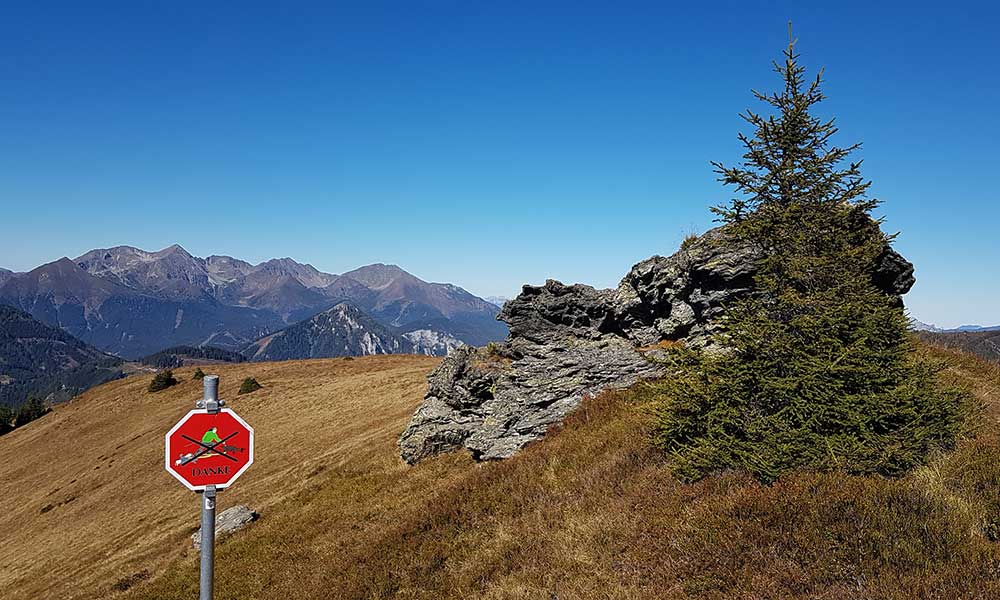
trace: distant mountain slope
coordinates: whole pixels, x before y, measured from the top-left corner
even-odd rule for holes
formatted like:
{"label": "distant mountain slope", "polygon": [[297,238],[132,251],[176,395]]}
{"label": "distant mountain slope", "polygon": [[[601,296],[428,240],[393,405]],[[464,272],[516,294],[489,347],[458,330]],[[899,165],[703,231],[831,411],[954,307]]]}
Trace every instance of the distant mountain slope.
{"label": "distant mountain slope", "polygon": [[484,298],[484,299],[494,305],[501,308],[510,298],[503,296],[488,296]]}
{"label": "distant mountain slope", "polygon": [[237,363],[246,362],[247,358],[240,353],[225,349],[208,346],[201,347],[185,346],[175,346],[141,358],[138,362],[147,365],[159,368],[171,368],[189,365],[199,365],[219,363]]}
{"label": "distant mountain slope", "polygon": [[923,332],[940,332],[945,330],[939,328],[935,325],[922,322],[916,319],[910,318],[910,329],[914,331]]}
{"label": "distant mountain slope", "polygon": [[0,305],[0,404],[15,405],[24,401],[30,393],[54,401],[65,400],[88,388],[121,377],[121,360],[91,347],[61,329],[45,325],[24,312],[9,306]]}
{"label": "distant mountain slope", "polygon": [[344,301],[330,309],[285,329],[256,341],[244,350],[244,354],[255,361],[264,361],[386,354],[413,353],[413,344],[394,330],[377,322],[358,308]]}
{"label": "distant mountain slope", "polygon": [[424,329],[443,332],[472,345],[483,345],[487,342],[503,338],[507,331],[504,324],[495,319],[500,309],[495,305],[473,295],[461,288],[450,284],[429,283],[419,279],[395,265],[375,264],[344,273],[343,277],[358,281],[376,293],[367,303],[360,305],[379,321],[409,331]]}
{"label": "distant mountain slope", "polygon": [[73,261],[79,268],[100,279],[117,283],[127,288],[167,299],[178,300],[196,299],[212,295],[209,277],[201,261],[188,253],[177,244],[157,252],[149,252],[128,246],[91,250]]}
{"label": "distant mountain slope", "polygon": [[928,324],[912,318],[910,320],[910,327],[913,331],[924,332],[939,332],[943,333],[966,332],[989,331],[996,331],[1000,330],[1000,325],[993,326],[971,325],[963,325],[956,328],[940,328],[933,324]]}
{"label": "distant mountain slope", "polygon": [[16,274],[8,269],[0,268],[0,286]]}
{"label": "distant mountain slope", "polygon": [[970,332],[987,331],[996,331],[1000,330],[1000,325],[993,326],[973,325],[962,325],[957,328],[946,331]]}
{"label": "distant mountain slope", "polygon": [[[277,313],[244,307],[225,306],[209,295],[195,293],[190,279],[152,286],[152,290],[129,287],[142,279],[107,270],[101,271],[108,278],[96,277],[69,259],[64,258],[12,278],[0,287],[0,303],[21,309],[48,325],[61,328],[91,345],[127,358],[136,358],[170,346],[182,344],[207,344],[237,348],[262,335],[280,328],[284,323]],[[156,288],[166,296],[155,293]]]}
{"label": "distant mountain slope", "polygon": [[326,297],[321,293],[307,290],[324,288],[336,280],[338,276],[321,273],[310,265],[304,265],[287,258],[272,260],[256,265],[227,256],[212,256],[207,259],[195,257],[179,246],[175,245],[157,252],[150,252],[127,246],[93,250],[75,259],[75,263],[90,274],[137,291],[169,299],[215,299],[223,304],[268,309],[284,317],[305,306],[322,304]]}
{"label": "distant mountain slope", "polygon": [[48,325],[60,327],[91,345],[127,358],[138,358],[175,345],[201,346],[205,344],[237,351],[253,341],[311,317],[347,300],[383,325],[398,329],[424,348],[440,354],[461,343],[480,345],[506,337],[506,325],[495,320],[499,308],[453,285],[425,282],[395,265],[369,265],[340,276],[326,273],[288,258],[274,259],[256,265],[228,256],[195,257],[176,244],[155,253],[128,246],[92,250],[73,260],[63,258],[25,273],[0,272],[0,302],[24,310]]}
{"label": "distant mountain slope", "polygon": [[927,342],[941,347],[960,350],[974,354],[989,361],[1000,362],[1000,330],[994,329],[985,329],[973,331],[929,332],[918,332],[918,336]]}

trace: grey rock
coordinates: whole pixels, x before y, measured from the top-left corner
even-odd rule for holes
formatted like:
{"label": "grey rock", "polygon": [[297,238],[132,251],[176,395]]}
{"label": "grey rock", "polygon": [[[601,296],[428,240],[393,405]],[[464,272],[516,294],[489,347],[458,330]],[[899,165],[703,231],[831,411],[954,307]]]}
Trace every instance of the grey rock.
{"label": "grey rock", "polygon": [[[720,227],[688,241],[671,257],[654,256],[633,266],[616,289],[598,290],[582,284],[567,285],[551,279],[541,286],[524,285],[521,295],[505,303],[497,318],[509,324],[509,339],[480,349],[465,346],[454,351],[429,375],[427,395],[399,440],[401,458],[411,464],[434,454],[463,447],[477,460],[505,459],[538,438],[576,408],[584,397],[608,389],[627,387],[642,379],[663,376],[663,366],[648,359],[658,353],[658,342],[683,340],[688,346],[707,347],[726,305],[752,292],[759,252],[749,245],[735,241]],[[914,284],[912,265],[887,245],[872,279],[886,294],[900,297]]]}
{"label": "grey rock", "polygon": [[[221,537],[242,529],[259,518],[259,514],[248,507],[244,505],[237,505],[223,511],[216,516],[215,536],[217,540]],[[192,544],[195,549],[200,549],[201,539],[201,527],[199,530],[192,535]]]}

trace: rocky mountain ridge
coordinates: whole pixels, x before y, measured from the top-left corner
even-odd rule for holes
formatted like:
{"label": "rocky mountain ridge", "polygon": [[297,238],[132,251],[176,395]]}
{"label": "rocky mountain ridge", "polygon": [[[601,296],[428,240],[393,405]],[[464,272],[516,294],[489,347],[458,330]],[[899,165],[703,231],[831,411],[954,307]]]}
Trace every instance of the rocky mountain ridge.
{"label": "rocky mountain ridge", "polygon": [[343,275],[328,274],[288,258],[275,259],[255,265],[227,256],[196,257],[176,244],[155,253],[128,246],[92,250],[74,259],[63,258],[25,273],[0,274],[0,302],[24,310],[45,323],[60,328],[101,349],[129,358],[147,355],[172,345],[211,345],[234,350],[347,301],[373,317],[379,323],[415,338],[438,341],[424,343],[442,353],[453,346],[452,339],[476,345],[504,337],[506,328],[495,320],[498,308],[454,285],[425,282],[394,265],[369,265]]}
{"label": "rocky mountain ridge", "polygon": [[919,332],[944,333],[973,332],[981,332],[996,331],[1000,330],[1000,325],[991,326],[975,325],[964,325],[954,328],[941,328],[935,325],[922,322],[916,319],[911,318],[910,321],[911,330]]}
{"label": "rocky mountain ridge", "polygon": [[[633,266],[616,289],[598,290],[582,284],[567,285],[551,279],[541,286],[524,285],[521,295],[505,303],[498,317],[509,325],[509,339],[483,348],[462,348],[450,354],[428,378],[428,392],[399,441],[401,458],[411,464],[436,453],[463,447],[477,460],[504,459],[544,433],[578,406],[583,397],[606,389],[627,387],[642,379],[664,375],[663,366],[652,360],[663,343],[681,342],[694,347],[707,345],[727,304],[752,292],[759,257],[753,247],[736,242],[720,227],[688,241],[671,257],[654,256]],[[888,295],[901,298],[914,284],[913,265],[887,245],[871,278]]]}
{"label": "rocky mountain ridge", "polygon": [[243,350],[243,354],[253,361],[265,361],[387,354],[414,353],[414,348],[411,342],[389,327],[379,323],[358,308],[347,302],[343,302],[310,318],[256,341]]}

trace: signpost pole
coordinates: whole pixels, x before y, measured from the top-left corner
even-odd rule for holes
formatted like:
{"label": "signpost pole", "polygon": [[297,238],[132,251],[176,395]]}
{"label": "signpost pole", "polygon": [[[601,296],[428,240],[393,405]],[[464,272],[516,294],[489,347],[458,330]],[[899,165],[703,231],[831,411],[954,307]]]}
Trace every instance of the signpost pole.
{"label": "signpost pole", "polygon": [[[200,600],[213,600],[214,560],[216,485],[208,485],[202,494],[201,535],[200,558]],[[196,403],[196,407],[207,409],[210,414],[219,413],[220,405],[218,398],[218,375],[204,376],[203,385],[203,398],[200,403]]]}
{"label": "signpost pole", "polygon": [[200,580],[200,600],[213,600],[214,558],[215,526],[215,504],[216,490],[214,485],[209,485],[202,495],[201,533]]}
{"label": "signpost pole", "polygon": [[254,429],[232,410],[218,396],[219,376],[204,376],[202,398],[195,401],[195,409],[188,412],[164,436],[165,449],[164,468],[188,489],[200,494],[201,509],[200,560],[200,600],[213,600],[214,553],[217,493],[229,487],[253,462]]}

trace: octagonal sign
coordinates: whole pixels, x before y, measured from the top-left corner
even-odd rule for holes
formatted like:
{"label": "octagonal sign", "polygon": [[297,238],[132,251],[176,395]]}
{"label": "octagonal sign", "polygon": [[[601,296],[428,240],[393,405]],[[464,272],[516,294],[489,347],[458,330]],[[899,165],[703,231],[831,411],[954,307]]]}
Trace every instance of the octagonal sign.
{"label": "octagonal sign", "polygon": [[204,491],[210,484],[221,490],[231,485],[253,462],[254,430],[231,409],[225,408],[214,414],[205,409],[193,410],[183,417],[165,436],[165,469],[189,489],[195,491]]}

